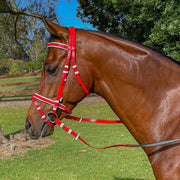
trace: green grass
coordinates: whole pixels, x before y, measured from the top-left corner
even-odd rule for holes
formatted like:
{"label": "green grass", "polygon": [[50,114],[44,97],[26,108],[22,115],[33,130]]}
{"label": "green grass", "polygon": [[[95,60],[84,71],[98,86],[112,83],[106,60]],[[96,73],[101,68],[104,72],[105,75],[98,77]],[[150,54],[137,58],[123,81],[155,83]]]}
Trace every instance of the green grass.
{"label": "green grass", "polygon": [[38,81],[40,80],[40,76],[30,76],[26,77],[23,77],[9,78],[0,79],[0,84],[13,83],[27,82]]}
{"label": "green grass", "polygon": [[18,85],[20,86],[16,86],[4,87],[0,87],[0,92],[16,91],[30,90],[37,89],[38,85]]}
{"label": "green grass", "polygon": [[[75,141],[74,138],[66,133],[58,127],[55,127],[55,132],[50,138],[54,139],[56,143],[40,150],[30,150],[25,153],[23,157],[16,157],[13,159],[2,159],[0,165],[0,179],[14,180],[18,179],[19,180],[51,180],[49,179],[58,180],[123,180],[133,180],[144,179],[151,180],[155,179],[153,175],[151,167],[143,150],[139,148],[128,148],[124,147],[118,148],[114,148],[103,150],[95,150],[85,145],[79,141]],[[76,132],[81,134],[81,136],[92,145],[99,147],[106,145],[110,145],[120,143],[137,143],[122,124],[116,125],[105,125],[85,123],[81,123],[68,120],[64,120],[65,124]],[[18,132],[24,129],[25,118],[27,110],[27,108],[2,108],[0,111],[0,124],[4,134],[9,134]],[[80,105],[75,108],[73,112],[73,115],[83,116],[88,118],[118,119],[106,104],[98,104],[96,105]]]}

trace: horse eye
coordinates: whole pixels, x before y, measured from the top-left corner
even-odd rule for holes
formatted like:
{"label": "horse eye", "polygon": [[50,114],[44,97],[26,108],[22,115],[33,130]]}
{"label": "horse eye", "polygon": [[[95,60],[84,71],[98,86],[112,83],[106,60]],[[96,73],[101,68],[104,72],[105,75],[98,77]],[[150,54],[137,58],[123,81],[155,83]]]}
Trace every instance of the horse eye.
{"label": "horse eye", "polygon": [[56,67],[46,67],[45,69],[46,73],[51,75],[56,73],[57,69]]}

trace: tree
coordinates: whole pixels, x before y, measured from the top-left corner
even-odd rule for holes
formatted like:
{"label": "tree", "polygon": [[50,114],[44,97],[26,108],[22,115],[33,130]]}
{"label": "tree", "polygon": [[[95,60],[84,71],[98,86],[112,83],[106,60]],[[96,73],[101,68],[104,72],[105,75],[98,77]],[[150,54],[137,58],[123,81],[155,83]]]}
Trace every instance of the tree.
{"label": "tree", "polygon": [[6,74],[10,71],[9,70],[10,67],[8,62],[7,61],[9,60],[6,59],[6,55],[4,51],[3,52],[1,46],[0,48],[0,75]]}
{"label": "tree", "polygon": [[30,47],[28,50],[30,59],[30,62],[33,64],[28,64],[28,67],[31,66],[31,69],[34,70],[40,70],[42,67],[44,63],[44,60],[46,55],[46,51],[45,51],[43,46],[44,42],[42,39],[42,43],[40,40],[38,35],[35,35]]}
{"label": "tree", "polygon": [[24,15],[33,17],[41,19],[42,15],[47,18],[52,19],[56,18],[56,15],[54,9],[56,7],[58,0],[51,0],[51,2],[48,0],[23,0],[25,1],[19,0],[1,0],[0,3],[0,13],[8,13],[14,15]]}
{"label": "tree", "polygon": [[19,33],[18,36],[20,42],[23,43],[27,43],[25,44],[27,45],[22,48],[16,43],[15,38],[15,33],[14,26],[15,16],[9,16],[8,18],[8,14],[0,14],[0,25],[1,29],[0,38],[0,42],[1,50],[6,54],[6,58],[9,59],[9,58],[18,59],[28,59],[28,55],[26,52],[26,50],[28,43],[29,36],[26,34],[28,34],[28,30],[26,27],[25,23],[22,22],[24,18],[25,17],[20,17],[21,23],[18,23],[18,25],[17,29]]}
{"label": "tree", "polygon": [[7,58],[20,59],[27,61],[29,60],[28,50],[31,44],[33,38],[37,33],[40,37],[44,37],[47,32],[45,28],[42,23],[42,16],[51,20],[57,20],[55,12],[57,5],[58,0],[51,0],[53,1],[45,0],[0,0],[0,26],[1,30],[0,39],[0,44],[2,51],[6,52]]}
{"label": "tree", "polygon": [[4,75],[9,73],[10,66],[8,62],[7,63],[8,60],[3,58],[1,59],[0,60],[0,75]]}
{"label": "tree", "polygon": [[[98,0],[100,1],[92,0],[88,0],[86,1],[82,0],[78,0],[79,4],[77,16],[81,18],[83,22],[86,22],[91,24],[99,30],[105,32],[128,38],[143,44],[149,45],[165,54],[170,56],[180,61],[180,56],[179,45],[178,41],[180,40],[180,25],[179,0],[167,0],[169,1],[161,0]],[[160,28],[164,28],[163,30]]]}
{"label": "tree", "polygon": [[169,3],[166,7],[166,11],[163,12],[161,18],[156,22],[155,23],[154,28],[152,29],[148,39],[144,42],[144,44],[155,48],[156,49],[163,52],[167,55],[179,61],[180,61],[180,7],[178,12],[176,9],[176,6]]}
{"label": "tree", "polygon": [[11,75],[15,75],[22,74],[26,68],[25,62],[21,61],[22,60],[17,60],[9,59],[9,65],[10,63],[9,69],[9,73],[7,74]]}

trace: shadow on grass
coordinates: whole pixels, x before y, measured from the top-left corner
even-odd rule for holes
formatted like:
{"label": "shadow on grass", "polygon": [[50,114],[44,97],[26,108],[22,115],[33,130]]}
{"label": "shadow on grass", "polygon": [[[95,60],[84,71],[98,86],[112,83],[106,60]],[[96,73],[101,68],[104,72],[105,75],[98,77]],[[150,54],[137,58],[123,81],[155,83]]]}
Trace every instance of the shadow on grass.
{"label": "shadow on grass", "polygon": [[0,96],[0,101],[2,102],[17,101],[31,100],[31,98],[32,94],[15,94],[13,95],[4,95]]}
{"label": "shadow on grass", "polygon": [[15,132],[9,133],[11,134],[4,135],[9,141],[10,139],[10,135],[11,135],[15,136],[13,135],[21,133],[26,134],[26,130],[25,129],[21,129]]}

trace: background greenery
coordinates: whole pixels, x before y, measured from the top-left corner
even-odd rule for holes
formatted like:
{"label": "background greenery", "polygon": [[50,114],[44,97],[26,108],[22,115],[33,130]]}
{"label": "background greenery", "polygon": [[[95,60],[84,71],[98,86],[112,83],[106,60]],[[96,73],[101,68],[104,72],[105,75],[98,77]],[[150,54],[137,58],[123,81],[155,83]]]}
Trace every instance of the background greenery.
{"label": "background greenery", "polygon": [[78,0],[79,4],[77,16],[81,18],[83,22],[88,22],[101,31],[110,33],[115,35],[122,36],[151,47],[173,58],[178,61],[180,61],[180,4],[179,0],[98,0],[88,0],[86,1],[82,0]]}
{"label": "background greenery", "polygon": [[[84,22],[90,23],[98,30],[115,35],[124,37],[149,46],[175,59],[175,60],[180,61],[180,5],[179,0],[97,0],[77,0],[79,4],[77,11],[77,16]],[[46,48],[45,46],[48,40],[48,34],[41,20],[37,18],[21,15],[17,16],[18,12],[23,12],[35,15],[40,14],[53,21],[58,23],[58,18],[57,20],[55,10],[61,1],[57,0],[48,1],[50,0],[0,0],[0,31],[1,29],[0,38],[0,75],[4,74],[8,74],[12,75],[19,74],[26,72],[40,71],[44,62],[46,54]],[[70,4],[72,0],[68,0]]]}
{"label": "background greenery", "polygon": [[[106,179],[111,180],[144,180],[142,179],[153,180],[154,178],[150,164],[143,150],[139,148],[127,148],[123,147],[119,148],[114,148],[103,150],[95,150],[85,145],[79,141],[75,141],[74,138],[63,131],[59,127],[55,127],[55,133],[49,138],[52,138],[57,142],[43,149],[35,150],[32,149],[25,153],[23,157],[18,157],[15,155],[10,159],[5,158],[1,160],[0,167],[0,179],[13,180],[19,179],[20,180],[28,180],[30,179],[35,180],[42,179],[46,180],[50,179],[59,180],[93,180],[95,179],[102,180]],[[69,127],[78,133],[81,133],[81,136],[91,144],[98,147],[103,147],[101,146],[121,143],[137,143],[132,137],[126,128],[122,124],[116,125],[105,125],[75,122],[75,121],[64,120],[64,123]],[[0,122],[2,130],[5,135],[16,133],[24,129],[25,119],[27,111],[27,108],[1,108],[0,115]],[[118,119],[116,117],[107,104],[99,104],[95,105],[79,105],[74,109],[73,114],[78,116],[82,115],[82,116],[91,118],[114,119]]]}
{"label": "background greenery", "polygon": [[[49,34],[46,30],[41,20],[37,18],[31,17],[24,15],[19,15],[14,12],[18,11],[22,11],[30,14],[34,14],[34,15],[38,13],[42,15],[50,20],[57,22],[55,10],[58,4],[58,0],[50,0],[52,1],[46,0],[0,0],[0,31],[1,29],[0,38],[0,75],[6,74],[13,75],[19,74],[36,71],[40,71],[44,62],[46,54],[46,45]],[[12,9],[14,11],[12,14]]]}

